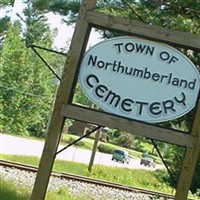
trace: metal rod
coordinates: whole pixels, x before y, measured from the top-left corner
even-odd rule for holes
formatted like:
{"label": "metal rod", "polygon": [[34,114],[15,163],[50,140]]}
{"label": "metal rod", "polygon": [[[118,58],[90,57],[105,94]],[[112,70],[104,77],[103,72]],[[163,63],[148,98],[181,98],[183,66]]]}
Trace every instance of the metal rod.
{"label": "metal rod", "polygon": [[150,139],[150,140],[152,143],[158,154],[162,161],[165,166],[165,167],[167,170],[174,185],[176,186],[177,182],[174,177],[168,166],[163,157],[161,153],[160,152],[160,151],[157,146],[157,145],[153,139]]}
{"label": "metal rod", "polygon": [[96,131],[102,127],[100,126],[99,126],[95,128],[91,131],[84,135],[80,137],[76,140],[68,144],[67,146],[56,152],[55,156],[63,151],[69,147],[73,145],[82,139],[88,136],[92,133]]}
{"label": "metal rod", "polygon": [[37,51],[33,46],[30,46],[30,47],[42,61],[48,68],[56,77],[58,80],[62,80],[61,79],[58,75],[51,67],[45,60]]}
{"label": "metal rod", "polygon": [[64,52],[57,51],[43,47],[32,44],[33,45],[27,45],[28,49],[29,47],[32,48],[36,48],[40,49],[51,52],[65,56],[67,56],[67,53],[62,53]]}

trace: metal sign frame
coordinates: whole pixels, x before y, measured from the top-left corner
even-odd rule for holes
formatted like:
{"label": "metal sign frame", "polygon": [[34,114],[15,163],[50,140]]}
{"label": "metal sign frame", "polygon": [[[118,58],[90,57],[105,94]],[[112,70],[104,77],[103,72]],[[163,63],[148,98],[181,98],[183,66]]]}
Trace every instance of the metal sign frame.
{"label": "metal sign frame", "polygon": [[72,104],[72,100],[78,73],[79,64],[80,64],[82,56],[85,51],[90,32],[92,27],[116,30],[117,31],[121,31],[129,35],[133,35],[155,41],[158,41],[173,45],[200,51],[200,38],[186,33],[166,29],[148,25],[137,21],[104,14],[94,10],[97,2],[97,0],[83,0],[80,8],[79,15],[74,34],[72,40],[66,63],[56,97],[48,126],[47,136],[41,158],[37,175],[30,200],[43,200],[45,197],[48,184],[60,139],[64,123],[66,118],[70,118],[102,126],[107,126],[111,128],[117,128],[121,130],[147,137],[153,139],[186,147],[186,151],[176,191],[175,200],[186,200],[193,176],[200,150],[200,97],[198,97],[195,116],[190,134],[184,134],[183,132],[161,128],[153,125],[132,120],[117,116],[107,113],[78,106]]}

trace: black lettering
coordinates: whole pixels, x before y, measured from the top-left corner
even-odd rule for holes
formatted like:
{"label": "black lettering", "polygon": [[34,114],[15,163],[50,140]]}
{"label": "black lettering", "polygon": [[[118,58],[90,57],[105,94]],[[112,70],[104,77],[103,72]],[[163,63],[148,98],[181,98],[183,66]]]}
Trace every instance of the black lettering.
{"label": "black lettering", "polygon": [[139,104],[139,110],[138,114],[141,115],[143,110],[143,108],[146,104],[147,105],[149,104],[147,102],[143,102],[137,101],[134,103]]}
{"label": "black lettering", "polygon": [[86,82],[89,87],[93,88],[95,84],[95,83],[99,83],[99,80],[95,75],[91,74],[92,75],[88,75],[86,79]]}
{"label": "black lettering", "polygon": [[164,51],[162,52],[161,52],[159,56],[160,56],[161,60],[165,61],[169,59],[170,57],[169,53]]}
{"label": "black lettering", "polygon": [[125,66],[121,65],[121,60],[119,63],[118,61],[117,72],[124,73],[124,67]]}
{"label": "black lettering", "polygon": [[99,68],[103,68],[105,65],[106,64],[102,61],[98,61],[97,64],[97,65]]}
{"label": "black lettering", "polygon": [[126,67],[125,70],[125,74],[130,75],[132,75],[133,71],[133,68],[130,68]]}
{"label": "black lettering", "polygon": [[105,93],[106,91],[107,93],[108,89],[106,86],[102,85],[98,85],[95,90],[95,94],[100,98],[103,98]]}
{"label": "black lettering", "polygon": [[168,63],[171,64],[173,62],[174,63],[179,60],[179,59],[174,56],[172,56]]}
{"label": "black lettering", "polygon": [[106,62],[106,64],[105,69],[109,68],[107,67],[111,65],[112,66],[113,65],[114,67],[114,62],[113,64],[111,63]]}
{"label": "black lettering", "polygon": [[132,99],[124,99],[121,104],[121,106],[122,110],[123,110],[127,112],[131,112],[132,110],[132,108],[131,107],[134,102]]}
{"label": "black lettering", "polygon": [[121,53],[121,46],[124,44],[122,43],[118,43],[113,45],[116,46],[118,51],[117,52],[117,53]]}
{"label": "black lettering", "polygon": [[146,45],[140,44],[138,44],[136,43],[136,52],[139,53],[143,53],[144,49],[145,51]]}
{"label": "black lettering", "polygon": [[95,66],[96,65],[97,57],[96,55],[93,59],[93,56],[91,54],[88,61],[88,64],[89,66],[91,61],[92,63],[92,65]]}
{"label": "black lettering", "polygon": [[182,95],[182,99],[179,100],[177,97],[174,97],[174,100],[178,103],[183,104],[183,106],[186,106],[185,100],[186,102],[186,96],[184,92],[182,92],[181,95]]}
{"label": "black lettering", "polygon": [[196,83],[196,79],[193,80],[195,81],[190,81],[188,84],[188,88],[194,90]]}
{"label": "black lettering", "polygon": [[116,67],[117,69],[117,61],[115,60],[113,64],[113,71],[116,72],[117,71]]}
{"label": "black lettering", "polygon": [[135,48],[133,43],[127,43],[125,46],[125,50],[128,52],[132,52],[134,49]]}
{"label": "black lettering", "polygon": [[158,102],[153,102],[155,103],[151,103],[149,107],[150,114],[151,113],[154,115],[158,115],[162,113],[162,110],[160,108],[160,103]]}
{"label": "black lettering", "polygon": [[151,77],[151,73],[149,72],[147,67],[146,66],[144,73],[144,78],[149,79]]}
{"label": "black lettering", "polygon": [[148,46],[147,45],[146,54],[151,54],[149,55],[153,56],[155,48],[156,47],[152,47]]}
{"label": "black lettering", "polygon": [[[182,85],[185,89],[186,88],[188,83],[187,80],[185,80],[181,79],[180,82],[180,87],[182,87]],[[183,86],[183,85],[184,85],[185,86]]]}
{"label": "black lettering", "polygon": [[121,99],[120,95],[118,95],[112,91],[109,91],[105,98],[105,102],[106,102],[111,105],[113,104],[114,107],[117,107]]}
{"label": "black lettering", "polygon": [[176,111],[174,108],[174,102],[171,100],[165,100],[167,101],[163,101],[163,108],[165,113],[167,113],[167,110],[170,110],[174,112]]}
{"label": "black lettering", "polygon": [[135,68],[133,74],[133,76],[139,77],[137,76],[142,77],[143,75],[143,70],[140,70]]}
{"label": "black lettering", "polygon": [[171,82],[172,77],[172,73],[170,73],[168,78],[168,82],[166,83],[170,84]]}
{"label": "black lettering", "polygon": [[160,75],[158,73],[154,73],[152,76],[152,78],[154,81],[158,81],[160,79]]}
{"label": "black lettering", "polygon": [[161,75],[160,83],[161,82],[162,83],[164,78],[168,78],[168,76],[166,75]]}
{"label": "black lettering", "polygon": [[177,78],[173,78],[172,85],[178,86],[179,84],[179,79]]}

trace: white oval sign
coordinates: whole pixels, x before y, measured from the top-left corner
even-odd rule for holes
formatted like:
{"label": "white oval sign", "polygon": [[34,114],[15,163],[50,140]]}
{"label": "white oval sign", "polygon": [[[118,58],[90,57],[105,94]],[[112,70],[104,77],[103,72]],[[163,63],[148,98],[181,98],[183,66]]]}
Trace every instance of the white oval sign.
{"label": "white oval sign", "polygon": [[149,122],[158,122],[175,119],[187,113],[194,107],[198,94],[200,86],[200,76],[194,64],[185,56],[180,52],[173,48],[167,45],[133,37],[120,37],[104,41],[94,46],[86,52],[82,61],[80,69],[79,78],[80,83],[87,96],[96,104],[106,111],[115,114],[129,118]]}

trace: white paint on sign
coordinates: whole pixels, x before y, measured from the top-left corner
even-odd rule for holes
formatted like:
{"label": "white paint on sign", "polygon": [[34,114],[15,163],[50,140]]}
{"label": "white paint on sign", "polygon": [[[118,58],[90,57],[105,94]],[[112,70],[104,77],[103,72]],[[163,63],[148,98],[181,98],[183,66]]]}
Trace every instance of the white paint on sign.
{"label": "white paint on sign", "polygon": [[120,37],[104,41],[94,46],[86,52],[83,59],[80,67],[79,80],[83,89],[89,98],[107,112],[129,118],[154,123],[174,119],[179,117],[187,113],[194,107],[198,94],[200,86],[200,75],[194,64],[184,55],[176,49],[164,44],[133,37]]}

